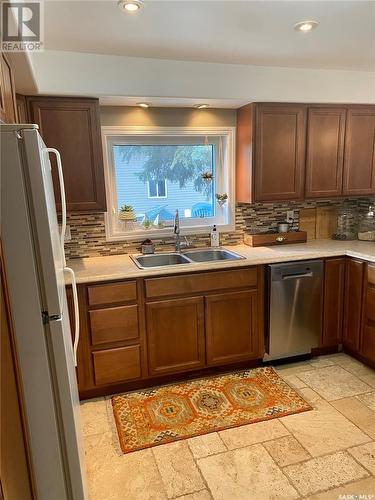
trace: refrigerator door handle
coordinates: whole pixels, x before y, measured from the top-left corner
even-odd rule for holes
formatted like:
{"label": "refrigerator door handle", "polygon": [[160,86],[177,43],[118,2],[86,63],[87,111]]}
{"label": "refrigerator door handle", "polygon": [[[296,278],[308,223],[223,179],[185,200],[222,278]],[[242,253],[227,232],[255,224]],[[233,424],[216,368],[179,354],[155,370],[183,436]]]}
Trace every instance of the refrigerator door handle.
{"label": "refrigerator door handle", "polygon": [[63,257],[64,265],[66,264],[65,255],[64,244],[66,228],[66,217],[67,219],[66,210],[66,203],[64,181],[62,165],[61,156],[58,150],[54,148],[43,148],[48,153],[52,153],[55,155],[57,164],[58,175],[60,187],[61,205],[62,219],[60,240],[62,252]]}
{"label": "refrigerator door handle", "polygon": [[74,361],[76,367],[77,365],[77,352],[80,334],[79,313],[78,297],[77,290],[75,275],[74,271],[69,267],[64,267],[64,271],[70,274],[73,297],[74,309],[75,331],[73,347]]}

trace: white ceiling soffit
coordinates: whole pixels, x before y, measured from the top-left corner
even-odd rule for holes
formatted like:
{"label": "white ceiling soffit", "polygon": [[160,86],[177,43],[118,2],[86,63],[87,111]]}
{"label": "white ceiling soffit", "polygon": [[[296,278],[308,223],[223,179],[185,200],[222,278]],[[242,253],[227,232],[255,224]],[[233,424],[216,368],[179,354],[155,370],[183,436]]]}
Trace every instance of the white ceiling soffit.
{"label": "white ceiling soffit", "polygon": [[[268,66],[375,71],[375,1],[259,1],[171,0],[167,1],[144,0],[144,7],[135,14],[128,14],[119,9],[116,1],[45,1],[45,41],[47,50],[56,50],[163,59]],[[310,33],[299,33],[292,28],[296,22],[313,19],[319,22],[318,28]]]}
{"label": "white ceiling soffit", "polygon": [[185,102],[220,101],[220,108],[253,101],[326,102],[339,102],[370,103],[375,102],[375,72],[269,67],[152,59],[57,51],[46,51],[31,54],[32,65],[37,84],[38,93],[48,95],[96,96],[104,99],[116,97],[120,100],[111,102],[118,105],[123,96],[153,102],[153,97],[165,99],[165,102]]}

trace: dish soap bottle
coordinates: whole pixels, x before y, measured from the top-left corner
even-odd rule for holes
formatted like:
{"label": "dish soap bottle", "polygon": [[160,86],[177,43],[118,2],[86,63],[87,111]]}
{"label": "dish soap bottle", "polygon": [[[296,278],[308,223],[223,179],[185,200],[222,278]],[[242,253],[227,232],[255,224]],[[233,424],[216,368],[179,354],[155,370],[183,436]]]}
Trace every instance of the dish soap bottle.
{"label": "dish soap bottle", "polygon": [[217,230],[217,228],[215,224],[210,234],[211,246],[212,247],[219,247],[219,233]]}
{"label": "dish soap bottle", "polygon": [[370,206],[367,214],[363,218],[360,223],[358,233],[358,239],[365,241],[375,241],[375,207]]}

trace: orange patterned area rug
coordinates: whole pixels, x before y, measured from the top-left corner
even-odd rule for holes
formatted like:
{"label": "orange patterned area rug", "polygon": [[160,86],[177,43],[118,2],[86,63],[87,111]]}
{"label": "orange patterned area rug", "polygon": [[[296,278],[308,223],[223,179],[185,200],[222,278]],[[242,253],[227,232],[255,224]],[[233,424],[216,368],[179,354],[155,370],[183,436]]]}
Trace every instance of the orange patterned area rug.
{"label": "orange patterned area rug", "polygon": [[264,367],[234,372],[220,376],[215,376],[118,395],[111,399],[122,452],[126,453],[174,441],[221,430],[310,410],[311,406],[270,367]]}

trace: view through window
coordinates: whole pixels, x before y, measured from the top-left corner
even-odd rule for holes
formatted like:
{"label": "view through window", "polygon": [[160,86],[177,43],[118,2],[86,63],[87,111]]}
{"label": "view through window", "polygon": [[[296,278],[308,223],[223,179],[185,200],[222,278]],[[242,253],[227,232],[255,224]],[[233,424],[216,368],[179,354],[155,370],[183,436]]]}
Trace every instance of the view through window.
{"label": "view through window", "polygon": [[215,217],[215,168],[216,146],[212,144],[199,145],[195,144],[171,145],[130,145],[114,144],[113,149],[113,159],[114,163],[118,211],[124,205],[130,205],[133,209],[137,223],[143,224],[146,220],[152,225],[167,224],[174,219],[175,210],[179,209],[180,219]]}

